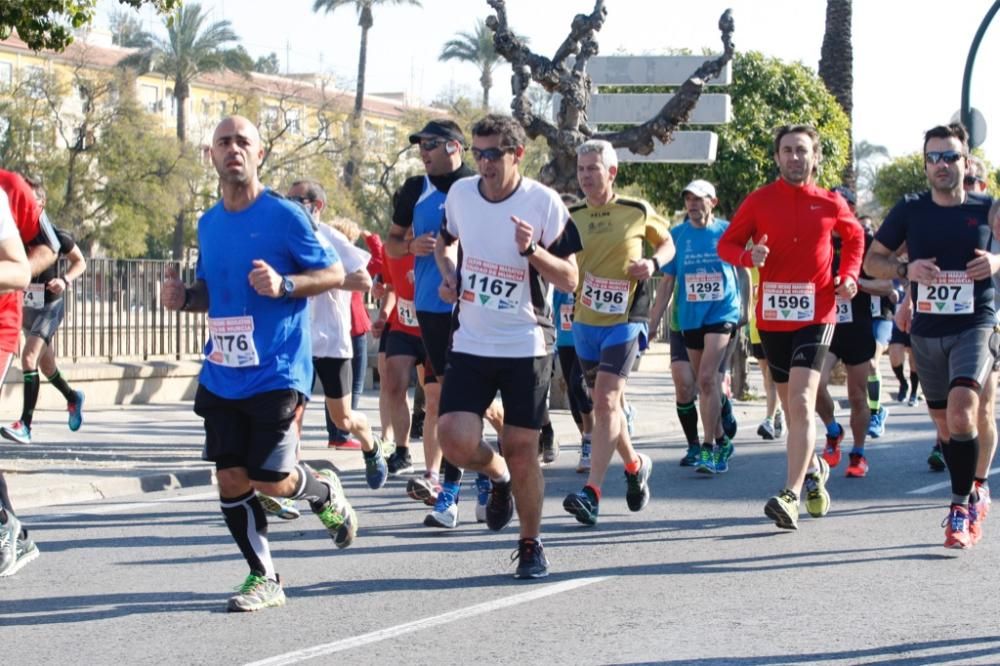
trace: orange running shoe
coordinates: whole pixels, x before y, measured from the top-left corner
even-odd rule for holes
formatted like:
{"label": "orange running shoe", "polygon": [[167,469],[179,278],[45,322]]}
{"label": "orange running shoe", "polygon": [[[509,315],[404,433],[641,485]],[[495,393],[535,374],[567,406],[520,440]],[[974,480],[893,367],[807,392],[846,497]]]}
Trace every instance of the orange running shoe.
{"label": "orange running shoe", "polygon": [[972,547],[973,543],[969,528],[969,514],[967,508],[963,506],[952,504],[950,510],[949,514],[942,524],[945,529],[945,538],[944,547],[951,549],[967,549]]}
{"label": "orange running shoe", "polygon": [[826,445],[822,454],[823,459],[828,463],[831,468],[835,468],[839,463],[841,459],[841,452],[839,446],[843,439],[845,434],[844,430],[841,426],[839,435],[835,437],[828,434],[826,436]]}

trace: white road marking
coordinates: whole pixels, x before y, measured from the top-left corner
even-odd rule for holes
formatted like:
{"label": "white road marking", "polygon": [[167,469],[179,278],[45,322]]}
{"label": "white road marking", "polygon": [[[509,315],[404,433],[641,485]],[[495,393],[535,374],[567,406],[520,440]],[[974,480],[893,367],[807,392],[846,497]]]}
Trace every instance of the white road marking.
{"label": "white road marking", "polygon": [[[948,480],[913,490],[907,492],[907,494],[921,495],[925,494],[929,494],[935,491],[945,488],[949,488],[951,484],[950,480]],[[1000,466],[989,470],[991,475],[1000,471]]]}
{"label": "white road marking", "polygon": [[152,500],[122,504],[117,503],[69,512],[37,515],[27,511],[24,517],[32,523],[42,523],[60,520],[75,516],[90,515],[104,515],[146,509],[160,504],[202,501],[207,499],[218,498],[218,491],[202,493],[163,498]]}
{"label": "white road marking", "polygon": [[582,587],[607,580],[612,577],[589,577],[541,586],[526,592],[448,612],[443,614],[410,622],[361,635],[287,653],[247,664],[247,666],[272,666],[293,664],[347,650],[436,626],[471,617]]}

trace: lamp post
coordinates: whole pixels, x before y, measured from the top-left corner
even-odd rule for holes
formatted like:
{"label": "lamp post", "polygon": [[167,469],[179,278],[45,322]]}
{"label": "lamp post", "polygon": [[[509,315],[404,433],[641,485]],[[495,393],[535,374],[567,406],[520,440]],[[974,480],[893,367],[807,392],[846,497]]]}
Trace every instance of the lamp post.
{"label": "lamp post", "polygon": [[972,72],[978,49],[986,31],[994,17],[1000,9],[1000,0],[996,0],[984,18],[977,31],[970,47],[965,67],[962,86],[962,93],[960,111],[962,122],[969,131],[970,139],[970,148],[978,145],[980,141],[974,141],[972,137],[977,135],[973,123],[973,116],[970,101],[970,91]]}

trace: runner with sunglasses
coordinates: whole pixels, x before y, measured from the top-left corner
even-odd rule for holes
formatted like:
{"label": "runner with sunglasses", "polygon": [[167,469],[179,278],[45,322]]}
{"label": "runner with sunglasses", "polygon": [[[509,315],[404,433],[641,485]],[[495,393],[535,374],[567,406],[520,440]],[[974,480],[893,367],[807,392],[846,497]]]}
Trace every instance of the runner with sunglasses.
{"label": "runner with sunglasses", "polygon": [[[928,408],[939,432],[947,434],[942,449],[951,479],[951,504],[945,523],[945,548],[966,549],[980,540],[988,497],[976,488],[976,471],[981,446],[992,447],[993,442],[981,443],[980,435],[990,437],[991,428],[984,421],[993,419],[992,409],[987,412],[1000,336],[995,330],[997,325],[992,276],[1000,270],[1000,257],[989,251],[992,232],[989,222],[990,198],[963,190],[963,180],[968,168],[968,142],[966,129],[960,124],[933,127],[924,136],[925,171],[931,190],[905,197],[888,213],[865,260],[865,269],[875,277],[909,279],[912,323],[902,322],[908,329]],[[909,260],[903,261],[893,254],[905,252]]]}

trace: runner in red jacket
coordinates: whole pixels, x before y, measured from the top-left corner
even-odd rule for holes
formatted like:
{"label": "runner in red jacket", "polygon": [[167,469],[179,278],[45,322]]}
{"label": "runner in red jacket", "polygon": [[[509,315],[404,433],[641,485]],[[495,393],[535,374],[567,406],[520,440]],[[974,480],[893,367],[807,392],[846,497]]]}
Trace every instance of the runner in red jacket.
{"label": "runner in red jacket", "polygon": [[[806,484],[806,508],[813,517],[825,516],[831,503],[825,484],[830,468],[814,451],[815,433],[814,415],[820,370],[832,336],[835,319],[835,295],[849,300],[856,295],[864,244],[862,230],[842,198],[811,183],[822,154],[818,131],[808,125],[779,127],[775,137],[775,157],[781,178],[751,193],[740,206],[718,244],[719,257],[738,266],[758,267],[760,276],[756,313],[762,344],[788,420],[788,464],[785,488],[766,503],[765,512],[780,528],[797,529],[799,493]],[[842,252],[838,276],[832,276],[833,231],[842,238]]]}

